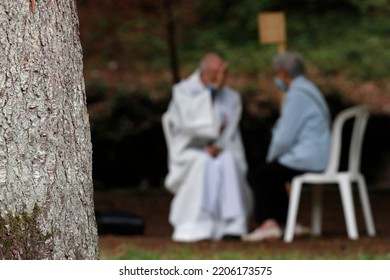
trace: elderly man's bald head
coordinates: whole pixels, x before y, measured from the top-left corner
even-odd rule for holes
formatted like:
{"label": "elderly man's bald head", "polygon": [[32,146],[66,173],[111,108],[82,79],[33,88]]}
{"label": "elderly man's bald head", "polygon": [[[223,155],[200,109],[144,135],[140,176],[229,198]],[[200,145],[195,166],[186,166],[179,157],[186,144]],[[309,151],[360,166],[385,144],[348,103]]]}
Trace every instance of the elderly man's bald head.
{"label": "elderly man's bald head", "polygon": [[201,62],[200,69],[202,73],[206,73],[211,71],[215,71],[219,69],[224,62],[224,60],[216,53],[207,53],[203,58]]}

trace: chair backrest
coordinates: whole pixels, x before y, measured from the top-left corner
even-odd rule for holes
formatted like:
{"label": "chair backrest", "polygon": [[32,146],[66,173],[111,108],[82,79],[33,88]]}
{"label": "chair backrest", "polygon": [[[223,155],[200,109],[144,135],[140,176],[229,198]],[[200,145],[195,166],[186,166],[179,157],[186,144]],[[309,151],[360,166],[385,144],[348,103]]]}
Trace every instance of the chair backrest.
{"label": "chair backrest", "polygon": [[360,163],[363,140],[364,135],[369,114],[369,110],[367,106],[362,105],[360,106],[355,106],[344,110],[338,114],[333,124],[332,133],[331,152],[328,167],[325,173],[329,174],[333,174],[338,172],[340,164],[341,156],[342,143],[343,127],[347,120],[354,119],[354,121],[349,148],[348,171],[354,174],[358,174],[360,170]]}
{"label": "chair backrest", "polygon": [[168,159],[171,158],[172,148],[171,150],[172,138],[172,126],[169,115],[166,113],[165,112],[162,116],[162,125],[165,138],[166,142],[167,149],[168,153]]}

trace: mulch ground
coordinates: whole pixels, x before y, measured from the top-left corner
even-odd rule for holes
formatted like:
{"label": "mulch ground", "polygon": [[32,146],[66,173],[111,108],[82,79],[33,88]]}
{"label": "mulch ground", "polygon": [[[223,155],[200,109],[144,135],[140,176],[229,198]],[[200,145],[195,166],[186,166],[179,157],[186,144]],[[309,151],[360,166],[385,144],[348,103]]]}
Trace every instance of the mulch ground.
{"label": "mulch ground", "polygon": [[[227,250],[234,251],[245,250],[249,252],[256,250],[266,253],[270,252],[273,257],[285,254],[291,255],[293,251],[299,256],[324,256],[328,255],[332,258],[337,255],[341,259],[346,257],[353,258],[361,258],[363,254],[367,259],[371,256],[380,255],[390,259],[390,225],[389,221],[390,203],[390,192],[381,190],[375,191],[370,191],[370,199],[377,233],[376,237],[367,237],[364,222],[357,193],[355,195],[356,212],[360,238],[355,241],[347,239],[345,223],[339,193],[334,189],[325,193],[323,199],[323,229],[322,236],[314,238],[308,236],[296,238],[291,244],[287,244],[280,240],[276,240],[265,242],[253,243],[217,241],[205,241],[182,245],[200,252],[210,252]],[[113,209],[136,214],[144,220],[146,225],[144,234],[130,236],[107,234],[99,236],[100,247],[110,250],[113,254],[121,254],[120,250],[124,244],[129,243],[143,250],[152,252],[156,250],[160,252],[179,245],[171,240],[172,228],[168,221],[169,208],[172,196],[165,191],[137,192],[122,189],[107,191],[96,191],[95,196],[95,206],[96,210]],[[298,220],[305,225],[310,225],[310,191],[304,191],[301,198],[301,202],[298,214]]]}

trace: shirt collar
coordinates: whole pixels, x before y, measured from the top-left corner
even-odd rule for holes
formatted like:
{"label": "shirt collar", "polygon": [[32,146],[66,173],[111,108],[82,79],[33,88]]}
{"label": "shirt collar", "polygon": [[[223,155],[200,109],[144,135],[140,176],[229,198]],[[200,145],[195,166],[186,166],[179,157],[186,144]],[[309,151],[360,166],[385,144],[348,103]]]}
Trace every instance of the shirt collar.
{"label": "shirt collar", "polygon": [[303,84],[304,82],[305,84],[306,78],[304,75],[300,75],[296,77],[295,77],[292,81],[290,85],[290,89]]}

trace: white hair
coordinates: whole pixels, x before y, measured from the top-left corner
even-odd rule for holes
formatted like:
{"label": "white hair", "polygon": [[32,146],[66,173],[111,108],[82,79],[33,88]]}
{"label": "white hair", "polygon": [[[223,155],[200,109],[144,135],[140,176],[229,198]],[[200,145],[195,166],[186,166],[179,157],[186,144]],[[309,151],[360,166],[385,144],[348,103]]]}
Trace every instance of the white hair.
{"label": "white hair", "polygon": [[279,70],[286,72],[290,77],[294,78],[298,76],[306,74],[305,73],[305,69],[304,60],[302,56],[300,54],[296,53],[289,53],[288,52],[277,55],[274,60],[274,67],[276,71],[281,71]]}

